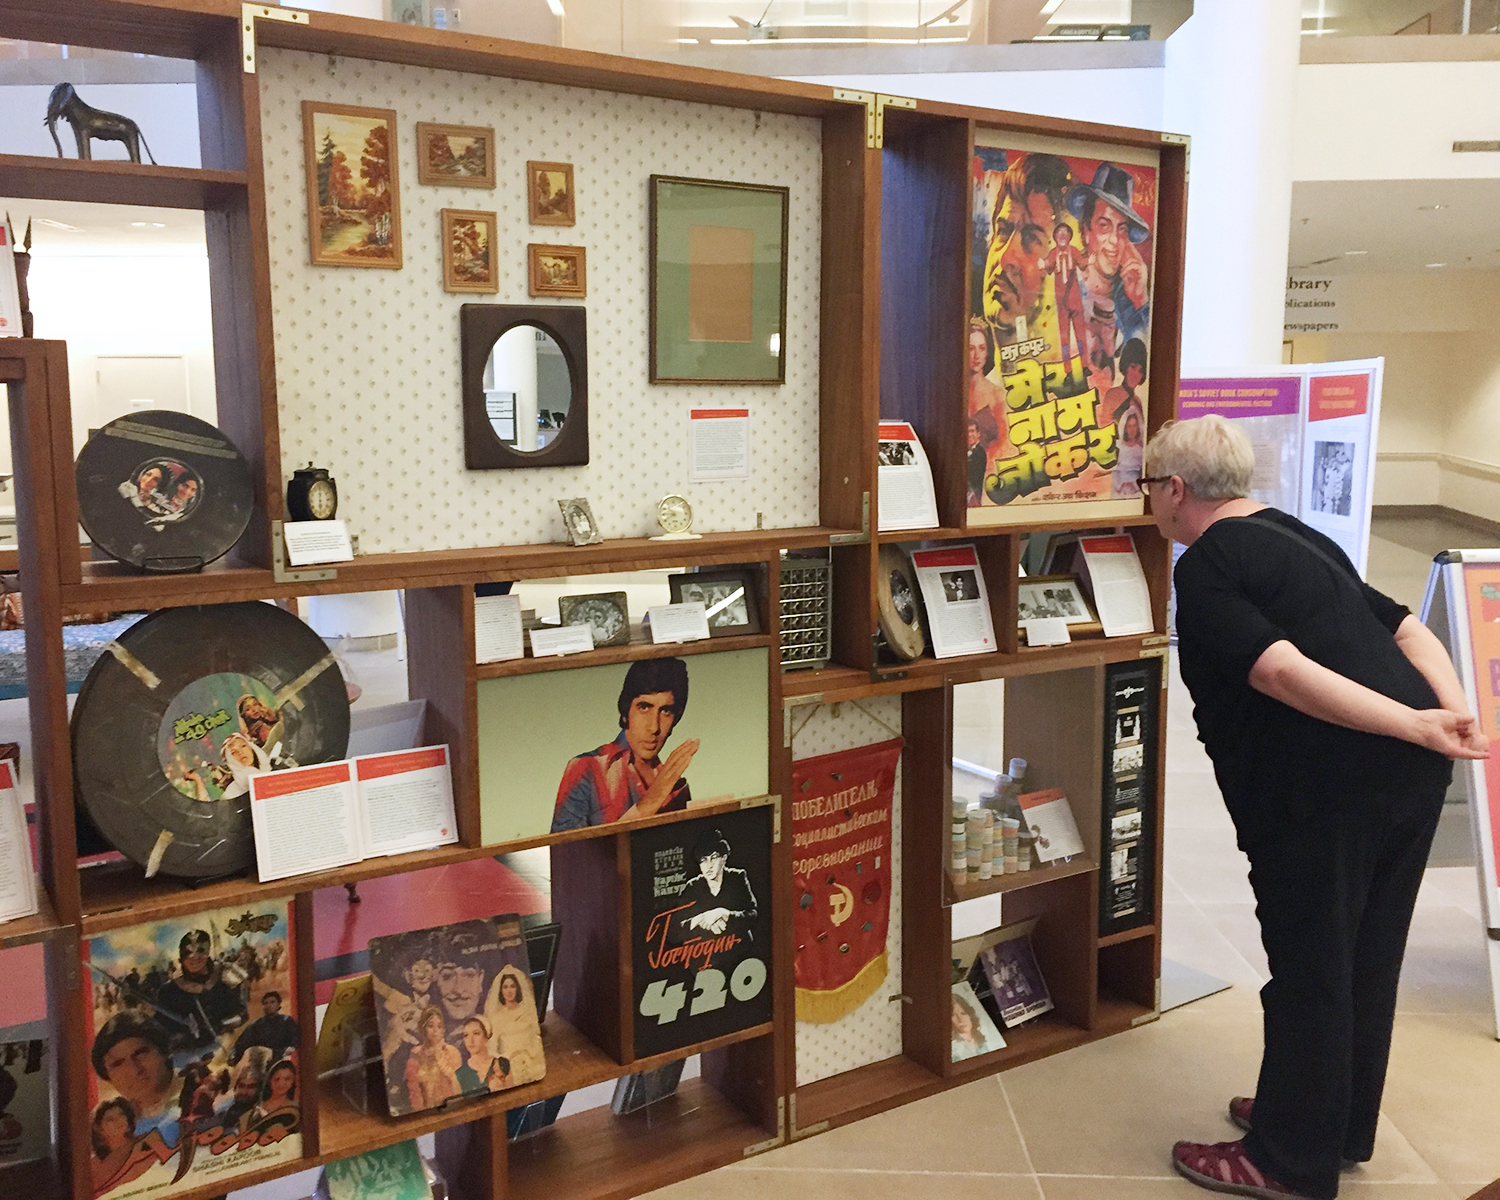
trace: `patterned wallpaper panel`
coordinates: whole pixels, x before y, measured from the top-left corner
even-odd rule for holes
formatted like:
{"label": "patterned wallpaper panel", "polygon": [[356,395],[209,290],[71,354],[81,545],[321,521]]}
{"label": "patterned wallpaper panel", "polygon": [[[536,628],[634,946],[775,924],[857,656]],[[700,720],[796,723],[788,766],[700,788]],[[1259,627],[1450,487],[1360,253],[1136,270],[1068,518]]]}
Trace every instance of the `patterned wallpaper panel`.
{"label": "patterned wallpaper panel", "polygon": [[[818,363],[821,214],[821,124],[816,120],[262,47],[259,61],[283,473],[312,461],[331,470],[340,486],[340,510],[368,553],[564,541],[556,499],[587,495],[607,539],[656,533],[655,502],[671,491],[691,498],[698,532],[754,528],[758,511],[768,528],[818,523]],[[648,383],[648,177],[655,173],[790,187],[786,384],[778,386],[654,385]],[[486,471],[465,470],[460,407],[459,306],[467,300],[527,304],[570,303],[528,297],[525,247],[531,242],[586,246],[591,460],[585,467]],[[396,109],[404,265],[399,271],[309,265],[301,101],[306,100]],[[496,189],[425,186],[417,183],[415,125],[420,122],[494,126],[498,143]],[[498,296],[449,295],[442,287],[439,213],[443,207],[497,211]],[[750,480],[688,484],[688,408],[748,405],[752,424]],[[567,161],[575,165],[576,227],[529,226],[524,181],[527,160]]]}
{"label": "patterned wallpaper panel", "polygon": [[[798,1087],[902,1053],[902,1005],[893,998],[901,996],[901,821],[902,807],[901,774],[896,772],[892,826],[892,876],[898,885],[892,891],[888,938],[888,972],[884,984],[857,1011],[832,1024],[797,1023],[795,1033],[796,1055],[796,1083]],[[793,758],[802,759],[887,740],[900,734],[902,726],[901,697],[889,696],[831,705],[819,705],[811,718],[807,706],[793,708]]]}

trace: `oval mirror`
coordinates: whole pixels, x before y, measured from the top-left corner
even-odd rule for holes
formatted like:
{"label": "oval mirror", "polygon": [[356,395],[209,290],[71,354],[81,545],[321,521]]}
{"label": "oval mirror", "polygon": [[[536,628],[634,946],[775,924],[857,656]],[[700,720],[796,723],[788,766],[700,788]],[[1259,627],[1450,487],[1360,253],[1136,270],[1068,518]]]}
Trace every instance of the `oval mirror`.
{"label": "oval mirror", "polygon": [[534,454],[546,450],[558,436],[567,422],[574,386],[566,356],[554,336],[535,325],[523,324],[510,327],[494,342],[484,372],[485,414],[499,441],[521,453]]}

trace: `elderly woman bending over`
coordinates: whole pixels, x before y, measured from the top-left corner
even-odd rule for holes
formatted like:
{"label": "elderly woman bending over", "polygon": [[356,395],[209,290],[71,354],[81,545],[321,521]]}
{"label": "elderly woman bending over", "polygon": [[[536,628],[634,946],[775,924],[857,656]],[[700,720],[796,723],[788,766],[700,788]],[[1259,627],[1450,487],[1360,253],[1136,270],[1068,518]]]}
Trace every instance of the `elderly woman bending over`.
{"label": "elderly woman bending over", "polygon": [[1262,990],[1264,1050],[1256,1095],[1231,1100],[1228,1117],[1247,1133],[1241,1142],[1176,1144],[1173,1164],[1185,1177],[1215,1190],[1262,1197],[1301,1196],[1329,1200],[1337,1193],[1340,1168],[1371,1158],[1392,1030],[1398,978],[1414,904],[1454,758],[1487,758],[1488,750],[1443,645],[1404,607],[1363,582],[1338,545],[1293,517],[1248,499],[1254,460],[1248,438],[1230,422],[1213,416],[1165,425],[1146,447],[1142,484],[1160,532],[1186,546],[1175,571],[1181,673],[1194,701],[1197,726],[1245,854],[1272,978]]}

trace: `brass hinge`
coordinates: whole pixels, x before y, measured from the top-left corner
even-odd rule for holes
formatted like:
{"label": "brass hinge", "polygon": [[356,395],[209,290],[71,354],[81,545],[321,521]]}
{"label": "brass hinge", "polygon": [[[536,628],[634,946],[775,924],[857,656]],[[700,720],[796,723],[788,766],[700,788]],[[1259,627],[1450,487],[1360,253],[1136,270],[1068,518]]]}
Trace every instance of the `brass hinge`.
{"label": "brass hinge", "polygon": [[761,1142],[746,1146],[743,1151],[743,1156],[747,1157],[767,1151],[778,1147],[784,1143],[786,1139],[787,1120],[786,1115],[786,1100],[785,1096],[778,1096],[777,1101],[777,1131],[775,1137]]}
{"label": "brass hinge", "polygon": [[915,110],[917,101],[913,98],[900,97],[883,94],[877,94],[875,101],[875,133],[874,148],[883,148],[884,136],[884,113],[886,108],[892,107]]}
{"label": "brass hinge", "polygon": [[860,533],[844,532],[831,534],[829,538],[830,545],[866,544],[870,539],[870,492],[865,490],[862,494],[862,505],[861,528]]}
{"label": "brass hinge", "polygon": [[1161,136],[1161,143],[1165,145],[1182,146],[1184,150],[1184,181],[1185,184],[1190,173],[1191,145],[1191,139],[1190,135],[1169,133],[1163,132]]}
{"label": "brass hinge", "polygon": [[256,45],[254,23],[257,18],[308,25],[311,20],[307,12],[272,6],[242,3],[242,66],[245,73],[256,73]]}
{"label": "brass hinge", "polygon": [[271,523],[273,558],[273,577],[277,583],[307,583],[333,580],[337,578],[337,569],[323,568],[308,570],[288,570],[287,567],[282,522],[278,520]]}
{"label": "brass hinge", "polygon": [[830,1121],[826,1119],[805,1127],[798,1127],[796,1119],[796,1096],[794,1092],[789,1098],[790,1116],[790,1140],[794,1141],[820,1133],[830,1128]]}
{"label": "brass hinge", "polygon": [[1141,643],[1142,647],[1165,646],[1169,644],[1170,638],[1170,634],[1151,634],[1143,637]]}
{"label": "brass hinge", "polygon": [[866,148],[879,149],[883,147],[884,135],[884,110],[888,107],[916,109],[916,99],[843,88],[835,88],[833,94],[835,99],[864,105],[866,112]]}

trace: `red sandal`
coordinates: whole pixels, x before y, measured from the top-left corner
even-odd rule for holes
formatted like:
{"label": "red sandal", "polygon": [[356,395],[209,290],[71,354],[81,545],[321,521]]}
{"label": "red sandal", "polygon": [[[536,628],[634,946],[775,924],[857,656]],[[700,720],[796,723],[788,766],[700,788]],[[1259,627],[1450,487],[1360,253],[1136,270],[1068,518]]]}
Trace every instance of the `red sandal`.
{"label": "red sandal", "polygon": [[[1231,1099],[1228,1106],[1228,1119],[1240,1129],[1247,1132],[1251,1131],[1254,1097],[1237,1096]],[[1369,1160],[1369,1155],[1359,1158],[1341,1157],[1341,1169],[1345,1171],[1353,1170]]]}
{"label": "red sandal", "polygon": [[1243,1141],[1210,1144],[1185,1142],[1177,1142],[1172,1151],[1172,1164],[1179,1174],[1201,1187],[1219,1192],[1260,1198],[1264,1200],[1307,1200],[1297,1193],[1264,1173],[1248,1158]]}

